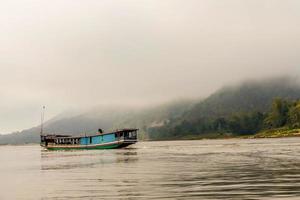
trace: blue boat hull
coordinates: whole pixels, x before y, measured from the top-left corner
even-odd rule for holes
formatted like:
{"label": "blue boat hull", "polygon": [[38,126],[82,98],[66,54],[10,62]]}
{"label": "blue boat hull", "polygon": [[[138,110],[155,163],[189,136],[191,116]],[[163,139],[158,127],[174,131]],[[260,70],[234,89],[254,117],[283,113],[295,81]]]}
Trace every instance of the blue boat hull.
{"label": "blue boat hull", "polygon": [[100,134],[89,136],[80,136],[58,135],[51,135],[41,136],[41,145],[47,149],[52,150],[56,150],[79,149],[108,149],[121,148],[126,147],[137,142],[137,129],[125,129],[109,133]]}

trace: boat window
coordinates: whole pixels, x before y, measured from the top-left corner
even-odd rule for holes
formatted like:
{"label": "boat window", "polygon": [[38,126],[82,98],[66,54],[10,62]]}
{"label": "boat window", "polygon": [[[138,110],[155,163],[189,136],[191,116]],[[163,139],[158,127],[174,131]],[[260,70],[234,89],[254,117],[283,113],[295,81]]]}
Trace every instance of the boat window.
{"label": "boat window", "polygon": [[90,143],[92,143],[92,137],[90,137]]}

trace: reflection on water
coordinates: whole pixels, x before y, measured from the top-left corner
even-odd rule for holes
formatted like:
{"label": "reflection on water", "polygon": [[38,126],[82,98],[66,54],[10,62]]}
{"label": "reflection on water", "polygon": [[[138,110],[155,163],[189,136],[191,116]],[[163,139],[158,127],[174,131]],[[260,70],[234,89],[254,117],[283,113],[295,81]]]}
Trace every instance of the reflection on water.
{"label": "reflection on water", "polygon": [[87,150],[85,151],[51,151],[43,150],[41,156],[41,170],[51,170],[64,169],[85,168],[89,168],[96,167],[100,165],[110,164],[123,162],[125,163],[134,162],[138,159],[136,150],[131,152],[131,149],[120,149],[122,150],[99,151],[100,150],[94,151]]}
{"label": "reflection on water", "polygon": [[4,192],[1,191],[0,199],[165,199],[300,199],[300,138],[286,138],[284,139],[233,140],[172,141],[166,142],[141,142],[127,149],[107,150],[67,151],[49,151],[41,150],[39,146],[6,146],[0,147],[0,157],[4,162],[0,168],[1,184]]}

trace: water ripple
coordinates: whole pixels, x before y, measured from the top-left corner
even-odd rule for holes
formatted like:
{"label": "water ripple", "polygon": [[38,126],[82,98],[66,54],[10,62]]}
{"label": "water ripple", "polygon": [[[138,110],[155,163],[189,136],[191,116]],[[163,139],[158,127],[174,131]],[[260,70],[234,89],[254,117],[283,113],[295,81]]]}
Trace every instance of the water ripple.
{"label": "water ripple", "polygon": [[0,153],[3,163],[0,168],[2,180],[6,180],[6,184],[0,184],[3,189],[0,195],[0,199],[45,199],[49,200],[72,199],[230,199],[234,200],[247,199],[251,200],[258,199],[300,199],[300,138],[286,138],[284,139],[219,140],[147,142],[141,142],[128,149],[91,151],[43,151],[37,146],[2,147]]}

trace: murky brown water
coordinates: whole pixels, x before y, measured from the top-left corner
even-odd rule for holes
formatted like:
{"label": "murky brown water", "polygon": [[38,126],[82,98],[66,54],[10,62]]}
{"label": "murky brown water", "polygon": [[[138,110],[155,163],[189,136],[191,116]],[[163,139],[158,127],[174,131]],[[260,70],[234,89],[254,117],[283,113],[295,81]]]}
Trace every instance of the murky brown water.
{"label": "murky brown water", "polygon": [[141,142],[128,149],[110,150],[66,151],[44,151],[38,146],[0,146],[0,199],[79,199],[300,199],[300,138],[283,138],[285,139],[229,140],[175,141],[161,142]]}

